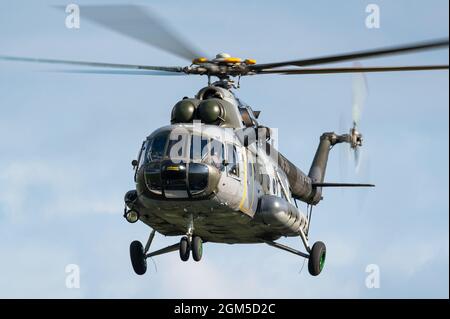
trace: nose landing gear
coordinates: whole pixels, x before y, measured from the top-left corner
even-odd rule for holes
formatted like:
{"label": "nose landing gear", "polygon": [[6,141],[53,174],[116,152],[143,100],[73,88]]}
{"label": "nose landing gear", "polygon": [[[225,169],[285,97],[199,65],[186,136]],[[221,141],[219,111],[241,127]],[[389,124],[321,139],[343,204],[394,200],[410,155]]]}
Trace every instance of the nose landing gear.
{"label": "nose landing gear", "polygon": [[203,247],[203,242],[201,238],[198,236],[194,236],[192,242],[192,251],[193,259],[197,262],[199,262],[201,260],[203,251],[202,245]]}
{"label": "nose landing gear", "polygon": [[192,254],[193,258],[197,263],[201,260],[203,251],[203,243],[202,239],[198,236],[193,235],[194,231],[194,216],[191,214],[189,217],[187,228],[186,236],[183,236],[180,241],[179,248],[180,259],[185,262],[189,259],[192,250]]}
{"label": "nose landing gear", "polygon": [[181,238],[180,243],[179,249],[180,259],[185,262],[189,259],[190,255],[190,244],[187,236]]}
{"label": "nose landing gear", "polygon": [[192,251],[192,256],[195,261],[198,262],[201,260],[203,251],[203,243],[202,239],[198,236],[193,236],[191,240],[190,241],[188,236],[181,237],[179,251],[180,255],[180,259],[183,261],[187,261],[189,259],[191,251]]}

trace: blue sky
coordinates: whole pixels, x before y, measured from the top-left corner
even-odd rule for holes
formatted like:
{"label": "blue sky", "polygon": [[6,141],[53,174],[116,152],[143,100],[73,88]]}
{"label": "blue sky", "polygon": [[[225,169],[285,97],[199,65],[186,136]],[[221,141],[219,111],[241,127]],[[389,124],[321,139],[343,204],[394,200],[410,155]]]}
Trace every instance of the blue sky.
{"label": "blue sky", "polygon": [[[168,124],[171,108],[181,97],[194,95],[206,83],[206,79],[195,77],[156,77],[59,74],[46,72],[50,67],[0,62],[0,253],[0,297],[117,298],[239,297],[252,298],[404,298],[431,297],[448,298],[449,294],[449,145],[448,71],[374,74],[367,75],[369,94],[361,125],[366,138],[363,156],[363,172],[342,177],[339,171],[339,150],[333,149],[327,172],[327,181],[368,181],[378,185],[373,190],[326,189],[325,200],[315,210],[310,240],[323,240],[327,245],[327,263],[320,277],[310,277],[306,268],[300,273],[303,261],[297,257],[264,245],[229,245],[207,244],[203,261],[182,263],[176,253],[155,257],[156,269],[149,260],[149,273],[142,277],[133,274],[128,255],[128,245],[133,239],[146,240],[149,230],[144,224],[129,225],[122,217],[123,194],[134,186],[130,161],[135,157],[142,140],[156,128]],[[448,2],[443,0],[423,1],[323,1],[263,1],[229,1],[223,6],[206,1],[152,1],[150,7],[164,18],[187,39],[211,55],[225,51],[237,56],[268,62],[355,50],[448,36]],[[255,109],[262,110],[261,122],[279,129],[280,150],[302,169],[308,170],[322,131],[338,130],[340,114],[350,116],[352,75],[282,76],[245,77],[237,94]],[[65,16],[51,8],[50,4],[68,4],[64,1],[38,2],[1,0],[0,5],[0,54],[153,65],[185,65],[185,61],[83,21],[79,30],[67,30],[64,25]],[[448,63],[448,49],[434,52],[362,61],[363,65],[423,64]],[[370,30],[365,27],[365,6],[370,3],[379,4],[381,11],[381,29]],[[81,271],[80,289],[66,289],[66,264],[78,264]],[[380,289],[366,289],[366,267],[369,263],[380,266]],[[154,242],[155,249],[173,243],[179,239],[158,235]],[[282,239],[282,243],[302,247],[299,238]],[[82,6],[90,1],[77,1]]]}

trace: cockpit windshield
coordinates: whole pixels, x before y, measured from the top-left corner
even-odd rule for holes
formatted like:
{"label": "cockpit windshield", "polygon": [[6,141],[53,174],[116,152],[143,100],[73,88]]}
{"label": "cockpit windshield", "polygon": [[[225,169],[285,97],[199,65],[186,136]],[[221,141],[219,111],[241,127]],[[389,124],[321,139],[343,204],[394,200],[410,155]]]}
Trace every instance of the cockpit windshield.
{"label": "cockpit windshield", "polygon": [[184,160],[189,157],[187,153],[188,149],[189,134],[186,132],[178,132],[175,130],[170,133],[167,149],[165,153],[167,159],[174,161]]}
{"label": "cockpit windshield", "polygon": [[200,162],[214,165],[216,168],[221,169],[223,165],[224,153],[224,147],[223,143],[215,139],[197,135],[191,135],[190,152],[190,157],[191,161],[196,162]]}
{"label": "cockpit windshield", "polygon": [[159,161],[165,159],[169,159],[173,161],[186,160],[190,159],[191,162],[204,163],[214,165],[217,169],[222,169],[225,156],[224,155],[225,150],[222,142],[216,139],[205,136],[201,136],[196,134],[170,132],[166,131],[158,134],[149,139],[147,143],[145,160],[146,162]]}

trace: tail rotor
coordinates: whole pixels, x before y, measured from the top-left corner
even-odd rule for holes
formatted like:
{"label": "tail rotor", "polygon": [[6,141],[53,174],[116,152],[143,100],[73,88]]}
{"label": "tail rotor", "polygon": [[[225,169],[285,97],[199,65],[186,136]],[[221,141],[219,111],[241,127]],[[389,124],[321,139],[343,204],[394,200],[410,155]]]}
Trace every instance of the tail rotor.
{"label": "tail rotor", "polygon": [[[363,143],[363,137],[359,130],[361,120],[363,111],[365,106],[368,94],[368,86],[366,77],[364,73],[357,73],[353,75],[352,86],[352,127],[350,130],[350,148],[352,149],[355,167],[357,173],[359,172],[361,156],[360,152],[360,148]],[[354,67],[362,68],[362,65],[359,63],[354,63]]]}

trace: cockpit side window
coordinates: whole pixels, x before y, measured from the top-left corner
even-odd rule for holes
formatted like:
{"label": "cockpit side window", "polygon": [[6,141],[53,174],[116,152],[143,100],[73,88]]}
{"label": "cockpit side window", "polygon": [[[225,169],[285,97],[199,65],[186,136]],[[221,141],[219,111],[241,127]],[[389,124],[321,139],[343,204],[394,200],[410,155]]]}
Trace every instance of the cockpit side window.
{"label": "cockpit side window", "polygon": [[137,169],[141,167],[144,162],[147,148],[148,148],[148,145],[151,145],[151,140],[147,140],[142,143],[141,149],[139,153],[138,160],[138,165]]}

